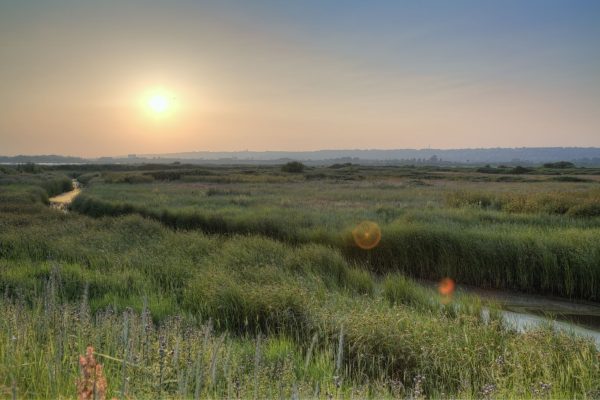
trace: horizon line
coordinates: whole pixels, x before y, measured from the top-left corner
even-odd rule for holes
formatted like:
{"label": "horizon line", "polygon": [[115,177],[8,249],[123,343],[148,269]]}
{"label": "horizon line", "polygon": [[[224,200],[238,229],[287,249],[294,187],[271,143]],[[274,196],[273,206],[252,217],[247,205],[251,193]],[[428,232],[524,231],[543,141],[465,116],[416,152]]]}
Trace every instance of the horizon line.
{"label": "horizon line", "polygon": [[328,148],[312,150],[214,150],[198,150],[182,151],[162,153],[133,153],[113,155],[90,156],[55,154],[15,154],[11,155],[0,154],[0,157],[10,158],[21,157],[58,157],[88,159],[115,158],[127,158],[131,156],[142,158],[151,156],[160,158],[178,154],[209,153],[307,153],[330,152],[353,152],[360,151],[364,152],[373,151],[382,151],[386,152],[393,151],[441,151],[490,150],[547,149],[577,149],[600,150],[600,146],[522,146],[520,147],[473,147],[439,148],[432,147],[422,148],[341,148],[337,149],[333,148]]}

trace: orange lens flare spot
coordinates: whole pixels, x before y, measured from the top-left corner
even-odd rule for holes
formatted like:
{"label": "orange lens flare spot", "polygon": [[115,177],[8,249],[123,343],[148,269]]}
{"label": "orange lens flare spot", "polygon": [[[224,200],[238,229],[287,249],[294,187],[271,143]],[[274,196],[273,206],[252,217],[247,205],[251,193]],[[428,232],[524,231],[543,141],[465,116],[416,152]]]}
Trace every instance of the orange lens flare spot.
{"label": "orange lens flare spot", "polygon": [[439,282],[438,286],[438,290],[441,295],[446,296],[451,296],[453,293],[455,289],[455,282],[450,278],[444,278]]}
{"label": "orange lens flare spot", "polygon": [[379,243],[381,239],[381,230],[378,225],[374,222],[370,221],[363,221],[354,228],[352,232],[352,235],[355,243],[359,248],[367,250],[375,248]]}

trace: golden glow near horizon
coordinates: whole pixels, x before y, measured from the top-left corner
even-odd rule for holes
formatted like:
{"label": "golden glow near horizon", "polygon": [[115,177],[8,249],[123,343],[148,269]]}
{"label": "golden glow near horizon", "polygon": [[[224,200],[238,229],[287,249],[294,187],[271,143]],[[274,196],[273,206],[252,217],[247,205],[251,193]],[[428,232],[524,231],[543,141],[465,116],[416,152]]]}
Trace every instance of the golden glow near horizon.
{"label": "golden glow near horizon", "polygon": [[[1,82],[0,155],[37,154],[71,154],[92,157],[133,153],[152,154],[200,150],[270,150],[365,149],[599,146],[600,58],[597,51],[599,2],[583,2],[576,7],[567,2],[512,2],[468,3],[441,2],[434,7],[421,2],[410,3],[385,1],[367,10],[358,2],[262,2],[200,2],[175,0],[141,8],[138,0],[91,2],[64,0],[39,2],[15,1],[0,5]],[[329,14],[336,7],[345,12]],[[475,22],[465,20],[466,11]]]}

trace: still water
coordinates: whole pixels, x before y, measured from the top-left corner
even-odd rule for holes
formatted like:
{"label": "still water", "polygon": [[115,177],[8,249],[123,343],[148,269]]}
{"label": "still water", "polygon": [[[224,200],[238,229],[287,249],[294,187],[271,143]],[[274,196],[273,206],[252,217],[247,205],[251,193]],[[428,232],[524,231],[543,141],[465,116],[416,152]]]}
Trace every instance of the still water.
{"label": "still water", "polygon": [[551,324],[556,330],[592,338],[600,350],[600,303],[570,301],[565,299],[492,290],[487,290],[464,286],[459,286],[456,291],[479,295],[483,299],[491,300],[499,304],[502,308],[502,315],[506,323],[521,332],[545,324]]}

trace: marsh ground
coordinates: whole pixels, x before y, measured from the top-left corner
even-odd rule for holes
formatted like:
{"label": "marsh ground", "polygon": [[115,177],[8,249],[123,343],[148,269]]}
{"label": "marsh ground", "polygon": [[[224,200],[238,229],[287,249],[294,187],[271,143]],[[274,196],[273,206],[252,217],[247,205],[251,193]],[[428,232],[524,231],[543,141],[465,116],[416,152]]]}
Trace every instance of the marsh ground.
{"label": "marsh ground", "polygon": [[[450,301],[410,277],[437,280],[446,276],[464,284],[597,301],[600,294],[600,233],[598,171],[589,169],[557,171],[541,169],[522,174],[478,172],[468,168],[338,166],[306,169],[303,173],[284,173],[277,167],[203,167],[179,166],[76,166],[24,172],[4,167],[0,179],[0,397],[74,397],[78,355],[92,344],[105,368],[110,396],[146,398],[253,397],[512,397],[594,397],[600,395],[600,358],[594,342],[542,327],[521,334],[505,324],[493,304],[486,304],[474,295],[455,295]],[[85,185],[67,215],[47,208],[48,196],[60,193],[72,176]],[[381,241],[371,251],[357,247],[351,231],[363,220],[375,221],[381,229]],[[483,306],[491,310],[490,318],[482,318]]]}

